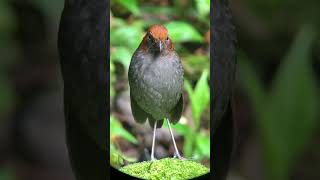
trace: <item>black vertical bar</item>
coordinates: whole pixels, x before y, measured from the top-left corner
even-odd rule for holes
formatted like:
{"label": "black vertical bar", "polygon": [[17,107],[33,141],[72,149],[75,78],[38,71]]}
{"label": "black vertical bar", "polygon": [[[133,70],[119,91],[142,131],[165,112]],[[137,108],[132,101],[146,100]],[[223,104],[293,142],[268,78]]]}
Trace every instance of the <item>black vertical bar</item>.
{"label": "black vertical bar", "polygon": [[106,179],[108,167],[107,144],[108,139],[107,117],[109,106],[109,99],[108,77],[109,73],[108,62],[108,41],[107,39],[109,28],[108,18],[109,14],[108,0],[66,0],[60,23],[58,41],[58,45],[61,69],[64,83],[64,104],[67,144],[72,167],[77,180],[95,180]]}
{"label": "black vertical bar", "polygon": [[235,129],[233,113],[233,90],[235,78],[236,58],[236,49],[235,51],[236,37],[235,28],[232,22],[232,17],[228,0],[214,0],[211,6],[211,36],[210,41],[211,77],[210,76],[212,93],[211,94],[211,138],[211,174],[214,180],[220,180],[226,179],[231,159],[234,146],[234,131]]}

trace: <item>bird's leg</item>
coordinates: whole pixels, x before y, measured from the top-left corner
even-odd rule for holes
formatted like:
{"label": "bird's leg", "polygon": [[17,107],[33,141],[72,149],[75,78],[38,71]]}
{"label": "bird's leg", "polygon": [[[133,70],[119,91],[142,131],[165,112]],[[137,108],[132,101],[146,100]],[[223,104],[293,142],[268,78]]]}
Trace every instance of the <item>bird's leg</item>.
{"label": "bird's leg", "polygon": [[175,154],[174,157],[178,157],[180,159],[184,159],[180,154],[176,145],[174,137],[172,131],[169,119],[167,117],[166,120],[168,124],[169,129],[171,136],[174,146],[175,150]]}
{"label": "bird's leg", "polygon": [[156,131],[157,123],[157,119],[154,124],[153,138],[152,145],[151,160],[152,161],[156,160],[154,156],[155,141]]}

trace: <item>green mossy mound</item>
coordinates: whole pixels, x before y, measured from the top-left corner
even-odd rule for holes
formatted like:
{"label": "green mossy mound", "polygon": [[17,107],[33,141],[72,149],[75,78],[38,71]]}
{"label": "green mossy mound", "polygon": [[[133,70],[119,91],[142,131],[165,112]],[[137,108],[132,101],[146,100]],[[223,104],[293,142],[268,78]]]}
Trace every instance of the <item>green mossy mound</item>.
{"label": "green mossy mound", "polygon": [[147,161],[128,165],[119,169],[121,171],[132,176],[144,179],[158,180],[163,179],[177,180],[188,179],[194,178],[200,176],[209,172],[210,170],[206,167],[199,163],[189,160],[181,160],[174,158],[166,158],[161,160],[151,161]]}

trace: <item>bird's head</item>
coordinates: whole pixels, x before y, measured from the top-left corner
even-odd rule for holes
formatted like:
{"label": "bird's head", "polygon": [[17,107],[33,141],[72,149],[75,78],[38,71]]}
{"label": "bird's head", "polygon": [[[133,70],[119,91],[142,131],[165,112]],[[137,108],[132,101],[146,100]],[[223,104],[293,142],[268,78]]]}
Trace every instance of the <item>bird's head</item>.
{"label": "bird's head", "polygon": [[142,49],[148,51],[148,52],[156,55],[157,54],[164,52],[168,50],[174,50],[173,44],[172,43],[168,35],[168,31],[167,30],[164,26],[160,25],[152,25],[148,30],[142,41],[141,46]]}

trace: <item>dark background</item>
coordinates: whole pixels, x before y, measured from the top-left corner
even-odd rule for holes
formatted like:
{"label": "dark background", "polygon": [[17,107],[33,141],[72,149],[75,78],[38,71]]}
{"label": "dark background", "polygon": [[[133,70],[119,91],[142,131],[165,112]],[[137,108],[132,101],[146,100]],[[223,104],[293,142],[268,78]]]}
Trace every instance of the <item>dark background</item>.
{"label": "dark background", "polygon": [[[289,0],[278,1],[238,0],[231,3],[238,34],[238,68],[235,98],[236,106],[236,119],[238,130],[237,145],[230,173],[229,179],[320,179],[320,147],[319,140],[320,136],[318,107],[319,95],[320,50],[319,31],[319,14],[317,9],[320,5],[318,0],[293,1]],[[0,179],[72,179],[72,174],[70,170],[64,138],[64,131],[62,103],[61,79],[59,69],[56,40],[59,20],[63,5],[63,0],[2,0],[0,4],[0,52],[1,56],[0,67]],[[182,2],[186,0],[177,0]]]}

